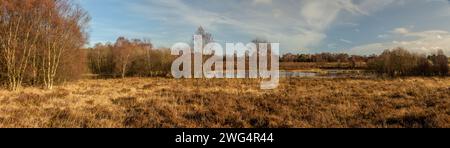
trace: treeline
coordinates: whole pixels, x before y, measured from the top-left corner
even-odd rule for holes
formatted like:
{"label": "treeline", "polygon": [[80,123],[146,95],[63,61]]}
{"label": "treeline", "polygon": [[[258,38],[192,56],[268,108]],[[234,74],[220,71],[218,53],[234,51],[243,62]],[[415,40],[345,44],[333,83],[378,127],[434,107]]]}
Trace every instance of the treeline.
{"label": "treeline", "polygon": [[308,63],[311,65],[302,65],[305,67],[312,67],[324,69],[366,69],[367,67],[366,63],[370,60],[375,58],[376,55],[367,56],[355,55],[351,55],[344,53],[328,53],[306,54],[296,54],[288,53],[280,57],[280,62],[285,62],[283,69],[289,69],[296,68],[296,63]]}
{"label": "treeline", "polygon": [[[119,37],[115,43],[98,44],[91,48],[87,49],[88,53],[88,66],[91,72],[101,77],[156,77],[154,76],[166,77],[171,75],[172,62],[178,57],[176,56],[172,56],[170,49],[164,48],[156,49],[150,41],[137,39],[128,39],[124,37]],[[204,45],[213,41],[212,35],[200,26],[194,34],[201,35],[203,39],[202,41]]]}
{"label": "treeline", "polygon": [[172,62],[174,58],[171,54],[169,49],[153,49],[153,45],[148,41],[136,39],[130,40],[120,36],[115,43],[98,44],[93,47],[88,49],[88,64],[92,73],[104,77],[117,77],[138,76],[142,77],[155,76],[167,76],[170,72]]}
{"label": "treeline", "polygon": [[86,12],[77,5],[68,0],[0,0],[0,74],[0,81],[4,83],[10,90],[16,90],[22,86],[27,85],[33,85],[44,86],[45,88],[52,89],[55,83],[61,82],[75,78],[81,75],[84,71],[85,63],[81,62],[86,57],[81,48],[86,42],[86,36],[85,28],[90,19]]}
{"label": "treeline", "polygon": [[397,48],[392,50],[386,50],[380,55],[373,59],[368,62],[369,69],[372,70],[381,75],[385,75],[393,77],[398,76],[411,76],[415,75],[426,76],[447,76],[449,72],[449,60],[442,50],[440,50],[435,54],[427,56],[410,52],[402,48]]}
{"label": "treeline", "polygon": [[[442,50],[439,50],[437,53],[430,55],[419,54],[410,52],[408,50],[401,48],[398,48],[390,50],[385,50],[382,54],[378,55],[364,56],[355,55],[351,55],[343,53],[329,53],[307,54],[290,54],[292,53],[285,54],[280,58],[280,62],[297,62],[320,63],[349,63],[353,68],[357,67],[356,65],[361,62],[366,63],[365,69],[372,71],[380,75],[393,76],[391,77],[400,76],[447,76],[449,73],[449,60]],[[341,68],[339,67],[333,67],[336,68]]]}
{"label": "treeline", "polygon": [[308,54],[297,54],[287,53],[280,57],[280,62],[366,62],[376,57],[376,55],[369,56],[351,55],[344,53],[328,53]]}

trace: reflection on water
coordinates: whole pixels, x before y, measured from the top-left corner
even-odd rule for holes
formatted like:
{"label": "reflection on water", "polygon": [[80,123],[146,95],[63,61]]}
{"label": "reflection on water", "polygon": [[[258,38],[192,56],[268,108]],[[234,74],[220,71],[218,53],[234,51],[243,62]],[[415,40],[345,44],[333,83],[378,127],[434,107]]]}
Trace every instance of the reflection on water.
{"label": "reflection on water", "polygon": [[323,70],[319,73],[315,72],[289,71],[280,71],[280,77],[285,78],[293,78],[297,77],[304,78],[318,77],[323,78],[338,78],[357,77],[373,77],[373,75],[369,74],[364,71],[360,70],[347,70],[335,69],[332,69],[328,70]]}
{"label": "reflection on water", "polygon": [[[372,76],[368,74],[361,70],[348,70],[334,69],[330,69],[328,70],[322,70],[319,72],[298,71],[279,71],[280,77],[283,78],[338,78],[357,77],[370,77]],[[206,73],[206,74],[211,76],[215,75],[218,71],[211,71]],[[240,76],[243,77],[249,77],[250,72],[246,71],[244,75]],[[233,75],[240,75],[236,72],[231,74]],[[258,74],[257,70],[253,72],[256,73],[257,76]]]}
{"label": "reflection on water", "polygon": [[280,77],[288,78],[293,77],[316,77],[319,75],[316,73],[310,72],[306,72],[290,71],[280,71]]}

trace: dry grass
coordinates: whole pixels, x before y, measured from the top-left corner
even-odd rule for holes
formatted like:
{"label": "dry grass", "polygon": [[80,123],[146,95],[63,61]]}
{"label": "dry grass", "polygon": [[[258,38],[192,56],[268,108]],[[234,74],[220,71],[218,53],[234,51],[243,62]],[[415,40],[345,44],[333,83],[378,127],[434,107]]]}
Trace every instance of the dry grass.
{"label": "dry grass", "polygon": [[387,80],[375,79],[284,79],[277,90],[260,90],[258,80],[178,80],[159,78],[130,78],[121,80],[85,80],[67,85],[60,86],[51,92],[33,88],[27,88],[20,92],[0,91],[0,127],[278,127],[423,127],[450,127],[450,78],[411,78]]}

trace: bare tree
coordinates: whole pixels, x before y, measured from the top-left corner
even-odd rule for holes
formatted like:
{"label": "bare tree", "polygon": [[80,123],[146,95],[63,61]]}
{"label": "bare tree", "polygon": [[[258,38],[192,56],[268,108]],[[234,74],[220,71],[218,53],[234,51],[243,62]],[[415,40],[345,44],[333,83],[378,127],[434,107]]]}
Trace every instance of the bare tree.
{"label": "bare tree", "polygon": [[440,75],[444,76],[448,75],[449,70],[448,59],[446,55],[444,54],[443,50],[438,50],[438,52],[436,56],[435,57],[434,62],[437,68],[436,68],[439,74]]}
{"label": "bare tree", "polygon": [[42,80],[46,89],[52,89],[54,85],[56,76],[59,69],[60,64],[62,55],[66,52],[70,50],[78,49],[84,44],[86,40],[86,36],[83,30],[89,21],[90,19],[86,12],[76,5],[66,0],[59,0],[55,2],[54,7],[55,7],[54,11],[49,11],[46,16],[45,23],[43,28],[46,33],[43,39],[43,46],[40,50],[41,62],[41,70]]}
{"label": "bare tree", "polygon": [[205,45],[209,43],[214,42],[214,40],[212,34],[208,32],[201,26],[200,26],[195,33],[195,35],[201,35],[202,37],[202,46],[205,47]]}
{"label": "bare tree", "polygon": [[128,71],[132,61],[133,56],[133,47],[131,42],[127,39],[123,37],[119,37],[117,40],[115,45],[113,49],[113,58],[115,65],[114,69],[116,74],[119,73],[122,78],[126,78],[125,77]]}
{"label": "bare tree", "polygon": [[88,49],[89,68],[90,68],[92,73],[102,75],[112,75],[113,71],[113,65],[114,65],[112,57],[112,52],[113,46],[110,42],[104,45],[100,43],[96,45],[92,48]]}

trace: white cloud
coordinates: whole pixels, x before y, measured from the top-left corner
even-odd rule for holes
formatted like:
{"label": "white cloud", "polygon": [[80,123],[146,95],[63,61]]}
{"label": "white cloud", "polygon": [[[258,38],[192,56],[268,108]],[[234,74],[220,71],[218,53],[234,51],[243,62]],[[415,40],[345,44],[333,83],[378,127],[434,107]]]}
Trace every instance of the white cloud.
{"label": "white cloud", "polygon": [[408,34],[409,32],[410,31],[406,28],[403,27],[399,28],[395,28],[392,32],[392,33],[404,35],[404,34]]}
{"label": "white cloud", "polygon": [[253,4],[271,4],[272,2],[272,0],[253,0]]}
{"label": "white cloud", "polygon": [[381,34],[376,37],[378,38],[386,38],[390,36],[386,34],[385,34]]}
{"label": "white cloud", "polygon": [[404,2],[404,0],[360,0],[360,3],[358,5],[360,10],[364,10],[362,11],[366,14],[369,14],[380,10],[389,5],[396,4],[403,4]]}
{"label": "white cloud", "polygon": [[340,41],[348,44],[352,44],[354,42],[344,39],[341,38]]}
{"label": "white cloud", "polygon": [[158,19],[167,22],[179,24],[180,23],[187,23],[191,24],[195,26],[205,26],[209,28],[213,28],[215,23],[231,23],[232,21],[220,14],[212,11],[208,11],[200,9],[196,9],[192,7],[187,5],[181,0],[166,0],[162,1],[145,1],[145,3],[132,3],[130,8],[138,13],[142,13],[150,19]]}
{"label": "white cloud", "polygon": [[[402,47],[414,52],[429,54],[436,52],[436,50],[440,49],[444,50],[448,54],[450,54],[450,34],[448,31],[438,30],[431,30],[419,32],[415,32],[407,31],[403,29],[396,29],[391,33],[397,33],[401,34],[400,40],[395,40],[391,42],[387,42],[373,43],[359,46],[355,47],[350,50],[351,53],[360,54],[377,54],[381,52],[386,49],[392,49],[398,47]],[[405,39],[411,37],[415,39]]]}
{"label": "white cloud", "polygon": [[[353,4],[351,0],[336,0],[332,1],[324,0],[307,0],[302,3],[302,7],[300,8],[301,14],[306,22],[309,26],[315,28],[313,29],[321,30],[326,29],[332,22],[336,20],[338,14],[342,11],[346,11],[350,12],[354,14],[363,14],[364,12],[359,9],[359,7],[354,4]],[[348,22],[348,24],[353,24],[355,23]]]}
{"label": "white cloud", "polygon": [[272,10],[273,15],[275,18],[279,18],[283,15],[283,11],[279,9],[276,9]]}

